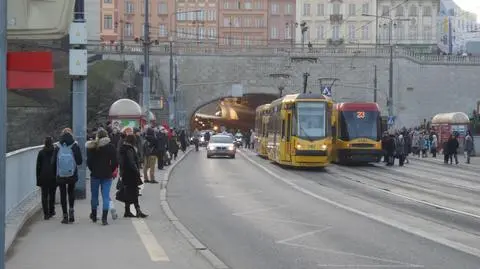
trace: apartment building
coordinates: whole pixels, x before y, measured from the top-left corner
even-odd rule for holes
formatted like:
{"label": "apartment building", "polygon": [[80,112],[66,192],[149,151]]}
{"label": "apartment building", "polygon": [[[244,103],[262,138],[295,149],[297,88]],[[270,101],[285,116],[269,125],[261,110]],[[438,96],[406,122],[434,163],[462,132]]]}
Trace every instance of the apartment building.
{"label": "apartment building", "polygon": [[218,5],[216,0],[176,0],[175,17],[176,22],[175,33],[176,40],[192,41],[193,40],[199,43],[217,43],[218,31],[218,23],[217,19],[218,15]]}
{"label": "apartment building", "polygon": [[268,3],[272,1],[264,0],[219,0],[218,13],[218,41],[220,46],[266,46],[268,43]]}
{"label": "apartment building", "polygon": [[295,41],[295,37],[294,33],[296,30],[297,25],[296,22],[296,0],[271,0],[268,4],[268,22],[267,20],[268,28],[268,40],[269,45],[284,46],[294,46]]}
{"label": "apartment building", "polygon": [[[100,32],[101,39],[105,41],[131,41],[135,39],[144,37],[145,4],[144,0],[100,0],[101,19]],[[168,41],[170,32],[174,32],[175,22],[174,18],[175,0],[149,0],[149,10],[150,30],[149,36],[151,40]]]}
{"label": "apartment building", "polygon": [[[338,45],[348,43],[368,44],[375,43],[376,26],[370,22],[376,18],[363,16],[363,14],[375,14],[377,0],[297,0],[296,9],[297,23],[306,22],[308,29],[304,37],[304,42],[320,45],[331,44]],[[296,32],[296,39],[299,44],[302,39],[302,34],[299,28]]]}

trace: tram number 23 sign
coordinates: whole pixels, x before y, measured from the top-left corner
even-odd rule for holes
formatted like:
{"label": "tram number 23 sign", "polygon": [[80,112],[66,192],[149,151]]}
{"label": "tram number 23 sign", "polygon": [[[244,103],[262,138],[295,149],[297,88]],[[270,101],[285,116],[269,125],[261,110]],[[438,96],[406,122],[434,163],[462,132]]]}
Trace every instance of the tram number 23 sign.
{"label": "tram number 23 sign", "polygon": [[356,117],[359,119],[364,119],[365,117],[366,116],[364,111],[357,111],[356,113]]}

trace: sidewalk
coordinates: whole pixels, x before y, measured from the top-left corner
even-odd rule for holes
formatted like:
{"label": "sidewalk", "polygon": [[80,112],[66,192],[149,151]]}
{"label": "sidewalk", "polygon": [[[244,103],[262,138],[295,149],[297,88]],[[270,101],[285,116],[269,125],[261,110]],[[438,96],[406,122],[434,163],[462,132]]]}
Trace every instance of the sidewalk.
{"label": "sidewalk", "polygon": [[[87,200],[76,201],[76,223],[67,225],[61,223],[61,211],[60,204],[56,208],[57,216],[45,222],[41,214],[37,214],[34,221],[22,231],[7,258],[6,269],[65,269],[105,268],[128,269],[136,268],[149,269],[156,269],[160,268],[169,269],[208,269],[212,268],[202,256],[196,253],[194,249],[169,221],[163,212],[160,205],[160,184],[145,184],[140,199],[140,204],[145,213],[150,215],[147,219],[129,219],[123,218],[124,208],[122,203],[116,202],[117,211],[119,218],[114,221],[109,214],[109,226],[102,226],[100,221],[93,224],[89,218],[90,210],[90,193]],[[158,181],[163,180],[166,170],[162,171],[156,170],[156,177]],[[112,188],[112,197],[114,197],[114,188]],[[100,218],[101,211],[97,214]],[[165,169],[171,169],[171,165]]]}
{"label": "sidewalk", "polygon": [[[473,169],[480,169],[480,157],[471,157],[470,160],[470,164],[466,164],[466,158],[462,155],[464,154],[458,154],[458,157],[459,165],[464,167],[467,168],[469,167]],[[410,155],[409,158],[413,160],[417,160],[426,162],[430,163],[443,164],[444,162],[444,158],[443,154],[437,154],[437,158],[433,158],[430,153],[430,155],[426,158],[421,158],[414,156]]]}

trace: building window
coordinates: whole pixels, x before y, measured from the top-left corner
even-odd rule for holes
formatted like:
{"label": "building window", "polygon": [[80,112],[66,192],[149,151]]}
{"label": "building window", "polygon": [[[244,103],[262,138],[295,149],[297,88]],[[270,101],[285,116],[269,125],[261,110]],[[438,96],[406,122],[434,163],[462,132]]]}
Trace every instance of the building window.
{"label": "building window", "polygon": [[133,14],[135,12],[134,3],[133,3],[130,1],[125,1],[125,12],[128,14]]}
{"label": "building window", "polygon": [[243,26],[248,28],[251,27],[252,27],[252,17],[248,16],[245,16],[243,22]]}
{"label": "building window", "polygon": [[332,40],[338,40],[340,37],[340,25],[333,25],[332,30]]}
{"label": "building window", "polygon": [[369,11],[369,3],[365,3],[363,4],[362,5],[362,14],[367,14],[371,13]]}
{"label": "building window", "polygon": [[408,35],[409,41],[416,41],[418,38],[418,32],[417,34],[418,29],[417,25],[412,25],[409,27],[409,31]]}
{"label": "building window", "polygon": [[293,14],[293,5],[289,3],[290,4],[286,4],[285,7],[285,13],[286,15],[290,15]]}
{"label": "building window", "polygon": [[324,16],[325,14],[324,10],[325,8],[324,4],[317,4],[317,16]]}
{"label": "building window", "polygon": [[423,26],[423,39],[426,41],[432,41],[432,27],[430,26]]}
{"label": "building window", "polygon": [[364,40],[368,40],[370,39],[369,34],[369,25],[363,25],[362,28],[362,39]]}
{"label": "building window", "polygon": [[112,2],[112,0],[104,0],[104,3],[109,4],[113,3]]}
{"label": "building window", "polygon": [[263,8],[263,6],[262,1],[258,1],[258,0],[254,2],[254,8],[258,10],[262,10]]}
{"label": "building window", "polygon": [[285,29],[285,32],[284,39],[292,39],[292,36],[291,29],[290,25],[287,25]]}
{"label": "building window", "polygon": [[265,26],[264,22],[263,17],[259,17],[255,19],[255,27],[257,28],[261,28],[265,27]]}
{"label": "building window", "polygon": [[432,8],[429,6],[424,6],[423,9],[422,15],[425,17],[431,17],[432,15]]}
{"label": "building window", "polygon": [[404,8],[402,6],[398,6],[396,9],[396,14],[394,14],[398,17],[400,17],[404,16]]}
{"label": "building window", "polygon": [[246,1],[244,4],[244,8],[247,9],[252,9],[253,6],[251,1]]}
{"label": "building window", "polygon": [[303,6],[303,16],[310,16],[310,12],[311,4],[307,3],[306,2]]}
{"label": "building window", "polygon": [[348,32],[349,40],[351,41],[356,40],[356,28],[354,24],[350,24],[348,27]]}
{"label": "building window", "polygon": [[338,3],[334,3],[333,6],[332,14],[337,15],[341,14],[340,13],[340,4]]}
{"label": "building window", "polygon": [[409,17],[416,17],[418,12],[417,9],[417,7],[415,6],[411,6],[409,10]]}
{"label": "building window", "polygon": [[271,29],[271,39],[278,39],[278,30],[276,26],[273,26]]}
{"label": "building window", "polygon": [[133,28],[133,24],[129,23],[125,23],[124,26],[124,36],[128,37],[132,37],[134,33]]}
{"label": "building window", "polygon": [[356,5],[354,4],[349,4],[349,16],[356,16]]}
{"label": "building window", "polygon": [[168,35],[167,30],[167,28],[165,24],[161,24],[158,26],[159,32],[159,37],[166,37]]}
{"label": "building window", "polygon": [[398,41],[403,41],[405,38],[405,24],[401,22],[398,22],[397,27],[395,30],[395,34],[397,42]]}
{"label": "building window", "polygon": [[224,0],[224,9],[230,9],[230,1],[228,0]]}
{"label": "building window", "polygon": [[113,29],[113,20],[112,15],[104,15],[104,21],[103,28],[106,29]]}
{"label": "building window", "polygon": [[325,29],[323,25],[317,25],[317,40],[324,40],[325,38]]}
{"label": "building window", "polygon": [[390,16],[390,10],[389,6],[382,6],[382,16]]}
{"label": "building window", "polygon": [[271,6],[271,14],[279,14],[280,7],[278,3],[272,3]]}
{"label": "building window", "polygon": [[163,15],[168,14],[168,7],[166,2],[160,2],[157,7],[157,11],[159,15]]}

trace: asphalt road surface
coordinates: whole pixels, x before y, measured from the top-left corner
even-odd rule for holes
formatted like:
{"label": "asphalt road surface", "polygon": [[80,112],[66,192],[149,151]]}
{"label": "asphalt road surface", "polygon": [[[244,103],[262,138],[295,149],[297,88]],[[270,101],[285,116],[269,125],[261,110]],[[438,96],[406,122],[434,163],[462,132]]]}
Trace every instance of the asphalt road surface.
{"label": "asphalt road surface", "polygon": [[323,171],[304,171],[283,169],[248,152],[237,154],[237,159],[207,159],[205,150],[190,154],[174,171],[168,186],[167,198],[173,211],[184,225],[203,243],[232,269],[329,268],[421,268],[448,269],[467,268],[478,269],[480,265],[480,215],[478,191],[480,187],[477,171],[417,161],[405,167],[395,167],[391,169],[379,166],[355,167],[330,167]]}

